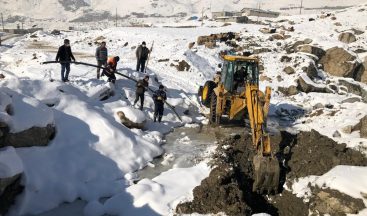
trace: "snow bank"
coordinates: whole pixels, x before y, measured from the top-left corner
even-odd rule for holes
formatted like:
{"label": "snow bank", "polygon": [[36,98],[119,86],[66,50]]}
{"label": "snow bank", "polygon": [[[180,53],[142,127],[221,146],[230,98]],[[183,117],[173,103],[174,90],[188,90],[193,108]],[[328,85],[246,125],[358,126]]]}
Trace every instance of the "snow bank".
{"label": "snow bank", "polygon": [[13,147],[6,147],[0,149],[0,178],[7,178],[12,177],[18,174],[23,172],[23,165],[21,160]]}
{"label": "snow bank", "polygon": [[[4,110],[2,109],[0,114],[0,120],[5,122],[9,125],[11,133],[14,133],[26,130],[32,127],[44,127],[50,124],[54,124],[54,118],[52,110],[48,107],[37,100],[33,98],[17,93],[9,89],[5,88],[0,88],[0,92],[2,93],[1,99],[5,98],[4,102],[1,102],[1,107],[4,108],[2,104],[10,104],[12,110],[10,114],[4,112]],[[8,94],[8,97],[4,96]],[[11,98],[9,101],[9,96]],[[9,103],[11,99],[11,104]]]}

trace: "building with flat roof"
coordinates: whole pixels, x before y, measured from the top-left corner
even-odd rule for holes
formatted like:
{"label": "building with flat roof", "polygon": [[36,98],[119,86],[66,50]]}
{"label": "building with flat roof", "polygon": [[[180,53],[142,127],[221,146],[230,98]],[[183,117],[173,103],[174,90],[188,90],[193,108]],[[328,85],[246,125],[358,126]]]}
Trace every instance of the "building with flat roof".
{"label": "building with flat roof", "polygon": [[280,14],[281,13],[267,10],[258,9],[254,8],[243,8],[241,11],[242,15],[247,16],[255,16],[264,17],[275,18],[279,16]]}

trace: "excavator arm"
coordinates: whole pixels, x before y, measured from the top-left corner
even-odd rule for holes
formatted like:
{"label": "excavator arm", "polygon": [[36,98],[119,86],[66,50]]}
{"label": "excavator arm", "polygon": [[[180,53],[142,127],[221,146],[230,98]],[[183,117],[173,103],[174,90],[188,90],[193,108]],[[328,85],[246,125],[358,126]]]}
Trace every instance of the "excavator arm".
{"label": "excavator arm", "polygon": [[246,86],[246,102],[249,118],[251,129],[252,137],[252,141],[254,146],[256,150],[256,154],[253,159],[254,171],[254,176],[253,191],[260,191],[261,194],[264,190],[269,192],[273,191],[277,192],[279,183],[279,163],[277,159],[272,155],[271,149],[270,138],[266,128],[266,118],[269,110],[271,91],[270,87],[266,88],[265,94],[258,89],[258,85],[253,85],[249,83]]}

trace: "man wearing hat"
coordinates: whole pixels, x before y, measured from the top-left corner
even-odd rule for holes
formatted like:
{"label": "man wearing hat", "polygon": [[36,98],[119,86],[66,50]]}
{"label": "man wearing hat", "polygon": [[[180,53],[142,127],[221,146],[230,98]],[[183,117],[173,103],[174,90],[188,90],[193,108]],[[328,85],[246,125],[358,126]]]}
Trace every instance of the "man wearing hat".
{"label": "man wearing hat", "polygon": [[134,107],[139,100],[140,98],[140,110],[143,110],[144,100],[144,92],[148,90],[149,80],[149,76],[147,75],[143,78],[145,79],[139,80],[136,84],[136,98],[133,105]]}
{"label": "man wearing hat", "polygon": [[146,44],[144,40],[141,45],[139,45],[136,51],[137,63],[136,71],[139,71],[139,68],[141,72],[144,72],[146,60],[148,59],[148,54],[149,56],[150,51],[146,46]]}
{"label": "man wearing hat", "polygon": [[[76,62],[75,58],[72,53],[70,45],[70,41],[67,39],[64,40],[64,45],[60,46],[57,53],[56,60],[62,62],[61,65],[61,79],[63,82],[67,82],[69,81],[68,77],[70,72],[70,62],[72,58],[74,62],[75,60]],[[65,72],[66,70],[66,74]]]}
{"label": "man wearing hat", "polygon": [[156,122],[158,116],[158,122],[161,122],[164,110],[164,103],[167,99],[166,93],[164,90],[164,86],[162,85],[160,85],[158,90],[154,92],[153,97],[154,102],[155,106],[154,111],[154,122]]}

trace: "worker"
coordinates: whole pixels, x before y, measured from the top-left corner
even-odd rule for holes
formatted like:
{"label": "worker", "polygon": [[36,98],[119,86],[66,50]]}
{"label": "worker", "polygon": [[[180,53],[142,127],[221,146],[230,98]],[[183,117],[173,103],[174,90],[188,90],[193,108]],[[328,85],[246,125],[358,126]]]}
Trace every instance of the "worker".
{"label": "worker", "polygon": [[247,77],[246,72],[246,70],[244,66],[242,66],[239,70],[234,73],[234,90],[237,91],[237,88],[244,85],[246,77]]}
{"label": "worker", "polygon": [[[60,61],[61,67],[61,79],[63,82],[67,82],[69,81],[68,77],[70,72],[70,63],[71,59],[75,62],[76,60],[72,53],[70,45],[70,41],[67,39],[64,40],[64,45],[60,46],[57,53],[56,57],[56,61]],[[65,72],[66,70],[66,74]]]}
{"label": "worker", "polygon": [[118,61],[120,60],[119,56],[114,56],[116,57],[112,57],[108,58],[107,65],[105,69],[103,70],[102,75],[102,76],[106,75],[108,78],[108,82],[113,82],[111,83],[115,84],[116,78],[115,74],[117,66]]}
{"label": "worker", "polygon": [[147,75],[143,78],[145,79],[139,80],[136,84],[136,97],[133,105],[134,107],[139,100],[140,98],[140,110],[143,110],[144,100],[144,95],[145,91],[147,91],[149,84],[149,76]]}
{"label": "worker", "polygon": [[136,71],[139,71],[140,68],[141,72],[144,72],[145,68],[146,61],[148,58],[148,56],[151,51],[146,47],[146,43],[144,40],[141,45],[140,44],[136,50],[136,54],[137,62]]}
{"label": "worker", "polygon": [[[106,67],[107,63],[108,55],[108,51],[106,47],[106,42],[103,41],[99,47],[96,50],[95,56],[97,61],[97,65],[100,67],[102,67],[100,66]],[[97,68],[97,79],[101,78],[100,77],[100,69],[101,68]]]}
{"label": "worker", "polygon": [[164,103],[167,99],[166,93],[164,90],[164,86],[162,85],[160,85],[158,90],[154,92],[153,96],[154,104],[155,104],[154,111],[154,122],[156,122],[158,116],[158,122],[161,122],[164,110]]}

